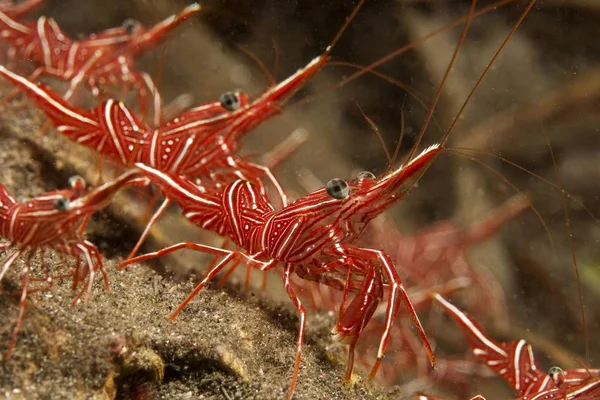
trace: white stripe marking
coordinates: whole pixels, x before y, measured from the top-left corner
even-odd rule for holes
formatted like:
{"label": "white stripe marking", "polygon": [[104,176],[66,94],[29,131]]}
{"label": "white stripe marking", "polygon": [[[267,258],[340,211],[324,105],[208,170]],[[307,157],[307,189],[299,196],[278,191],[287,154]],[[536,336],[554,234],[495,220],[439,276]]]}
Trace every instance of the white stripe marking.
{"label": "white stripe marking", "polygon": [[490,348],[500,355],[504,357],[508,357],[508,354],[502,349],[488,339],[472,322],[467,316],[456,307],[447,301],[439,294],[435,294],[436,299],[441,303],[455,315],[459,318],[464,325],[466,325],[473,335],[477,337],[477,339],[484,343],[486,347]]}
{"label": "white stripe marking", "polygon": [[123,164],[127,164],[127,158],[121,145],[120,141],[113,124],[111,113],[114,100],[110,99],[105,103],[104,114],[105,120],[114,144],[121,158]]}
{"label": "white stripe marking", "polygon": [[99,125],[96,121],[89,119],[71,111],[63,106],[51,97],[49,95],[36,85],[30,82],[26,79],[8,70],[4,66],[0,65],[0,70],[1,72],[25,87],[31,91],[51,104],[51,106],[57,109],[61,112],[71,117],[80,121],[80,122],[89,124],[97,127]]}
{"label": "white stripe marking", "polygon": [[175,182],[172,178],[165,174],[153,168],[147,166],[141,163],[135,163],[136,167],[148,173],[153,176],[156,176],[169,186],[174,188],[190,199],[202,204],[214,207],[219,207],[219,204],[209,200],[205,199],[194,194],[185,189]]}

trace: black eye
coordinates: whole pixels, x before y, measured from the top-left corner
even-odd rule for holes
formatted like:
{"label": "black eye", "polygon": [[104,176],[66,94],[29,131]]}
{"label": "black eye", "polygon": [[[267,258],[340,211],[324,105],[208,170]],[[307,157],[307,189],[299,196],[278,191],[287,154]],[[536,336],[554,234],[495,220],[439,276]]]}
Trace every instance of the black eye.
{"label": "black eye", "polygon": [[140,22],[137,21],[133,19],[128,19],[124,21],[122,25],[126,32],[131,35],[136,32],[141,25]]}
{"label": "black eye", "polygon": [[357,174],[357,179],[361,180],[362,179],[370,179],[372,180],[376,179],[376,176],[372,173],[368,171],[362,171]]}
{"label": "black eye", "polygon": [[59,198],[54,201],[54,206],[56,210],[61,211],[65,211],[67,210],[69,206],[69,202],[66,198],[62,197]]}
{"label": "black eye", "polygon": [[333,198],[338,199],[343,199],[349,195],[350,191],[348,185],[344,180],[338,179],[332,179],[327,183],[326,188],[327,193]]}
{"label": "black eye", "polygon": [[227,92],[220,96],[220,102],[223,107],[224,108],[229,111],[233,111],[237,110],[240,106],[240,100],[237,93],[233,92]]}

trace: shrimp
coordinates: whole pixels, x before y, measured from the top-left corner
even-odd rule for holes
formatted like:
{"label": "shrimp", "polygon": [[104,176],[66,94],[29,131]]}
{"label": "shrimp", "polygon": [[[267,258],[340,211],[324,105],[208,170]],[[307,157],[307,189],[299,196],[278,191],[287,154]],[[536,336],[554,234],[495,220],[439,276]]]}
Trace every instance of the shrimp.
{"label": "shrimp", "polygon": [[[518,395],[520,400],[551,400],[566,399],[589,400],[596,399],[600,394],[600,369],[582,368],[565,370],[555,366],[550,368],[548,372],[542,371],[538,365],[531,346],[524,340],[509,342],[497,342],[489,338],[475,321],[437,293],[433,293],[432,296],[464,331],[473,349],[473,353],[476,357],[504,379]],[[420,399],[434,399],[424,395],[420,395]],[[479,395],[472,399],[484,400],[483,396]]]}
{"label": "shrimp", "polygon": [[[433,366],[435,361],[431,347],[417,315],[390,257],[382,251],[354,245],[370,221],[388,207],[404,197],[407,184],[443,149],[435,144],[409,162],[377,178],[369,173],[361,174],[350,182],[334,178],[325,187],[301,198],[277,211],[253,184],[243,180],[234,181],[219,193],[204,193],[193,183],[179,176],[162,172],[140,163],[136,165],[149,179],[181,206],[184,216],[200,227],[231,239],[241,250],[231,251],[189,242],[180,243],[159,251],[136,257],[123,262],[121,266],[161,256],[185,248],[224,257],[171,315],[174,319],[203,287],[228,265],[237,266],[241,261],[264,272],[283,264],[283,277],[285,289],[301,316],[297,345],[296,361],[289,393],[291,399],[298,378],[305,323],[306,310],[290,284],[293,273],[304,279],[320,282],[345,291],[336,325],[331,333],[337,340],[350,345],[349,360],[345,378],[349,380],[353,371],[355,345],[364,329],[387,292],[387,307],[385,315],[385,327],[381,338],[376,360],[369,377],[374,377],[384,355],[393,323],[402,300],[406,305]],[[355,295],[348,301],[351,292]]]}
{"label": "shrimp", "polygon": [[[39,253],[43,262],[44,250],[53,250],[59,254],[66,255],[75,259],[76,265],[70,275],[73,279],[73,289],[76,290],[80,283],[87,279],[87,283],[76,298],[75,302],[85,293],[85,301],[89,300],[95,275],[98,270],[103,274],[105,285],[108,290],[108,279],[103,266],[102,257],[95,245],[85,239],[82,232],[89,217],[94,213],[107,206],[116,192],[139,174],[134,170],[130,170],[111,182],[106,183],[92,190],[87,190],[83,179],[77,176],[70,179],[70,189],[52,191],[23,202],[17,201],[0,183],[0,236],[9,240],[0,245],[0,250],[14,249],[6,258],[0,270],[0,281],[19,257],[25,254],[25,264],[21,274],[21,286],[20,309],[10,344],[5,354],[5,360],[9,358],[15,345],[27,302],[29,276],[32,271],[31,260]],[[44,268],[46,287],[33,290],[38,291],[50,288],[54,283],[54,277]]]}
{"label": "shrimp", "polygon": [[127,89],[133,87],[136,91],[140,106],[140,115],[146,115],[148,93],[153,96],[155,125],[160,123],[161,103],[160,97],[152,80],[147,73],[137,71],[134,66],[135,57],[149,49],[165,38],[166,34],[185,21],[192,15],[200,10],[200,5],[192,4],[177,14],[168,18],[148,29],[142,26],[138,21],[126,20],[121,27],[113,28],[91,35],[85,39],[74,41],[67,36],[52,18],[40,17],[36,22],[29,24],[22,24],[0,11],[0,34],[13,48],[17,56],[25,60],[30,60],[39,66],[29,78],[34,82],[41,75],[48,75],[70,82],[70,86],[64,97],[69,100],[81,84],[85,83],[96,97],[100,96],[102,87],[111,86]]}

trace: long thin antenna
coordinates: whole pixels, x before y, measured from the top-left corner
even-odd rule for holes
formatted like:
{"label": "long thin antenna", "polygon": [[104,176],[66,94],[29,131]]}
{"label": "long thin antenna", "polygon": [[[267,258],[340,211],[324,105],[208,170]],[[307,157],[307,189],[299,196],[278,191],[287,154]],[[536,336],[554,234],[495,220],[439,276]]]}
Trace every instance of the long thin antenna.
{"label": "long thin antenna", "polygon": [[258,56],[248,49],[243,46],[238,44],[234,44],[236,48],[250,58],[259,68],[265,76],[267,78],[269,86],[271,87],[276,85],[276,81],[273,73],[269,70]]}
{"label": "long thin antenna", "polygon": [[[466,21],[469,16],[465,16],[449,23],[413,41],[390,53],[337,83],[328,88],[325,89],[319,93],[326,93],[344,85],[349,82],[354,80],[366,73],[373,71],[376,68],[384,64],[402,54],[420,45],[431,38],[439,34],[455,27]],[[516,0],[501,0],[494,3],[487,5],[474,13],[473,17],[477,17],[491,11],[510,3]]]}
{"label": "long thin antenna", "polygon": [[360,111],[363,117],[369,125],[372,131],[378,139],[385,153],[388,163],[391,169],[392,162],[392,158],[377,125],[375,123],[371,118],[367,116],[361,107],[358,102],[354,102]]}
{"label": "long thin antenna", "polygon": [[[585,313],[585,307],[581,284],[579,269],[576,256],[572,229],[569,212],[568,202],[564,193],[561,190],[561,198],[564,212],[565,220],[569,241],[569,245],[572,257],[572,264],[577,284],[578,296],[579,304],[581,312],[582,332],[584,340],[586,359],[586,364],[590,366],[590,344]],[[550,142],[548,140],[547,143],[552,161],[557,184],[561,187],[563,186],[561,177],[557,165],[553,149]]]}
{"label": "long thin antenna", "polygon": [[359,1],[352,12],[346,19],[346,20],[333,39],[330,43],[326,50],[326,53],[329,53],[334,46],[335,46],[337,42],[345,31],[360,9],[364,3],[365,0],[359,0]]}
{"label": "long thin antenna", "polygon": [[[167,52],[169,47],[169,43],[165,43],[161,56],[161,60],[158,64],[156,68],[154,82],[151,95],[154,103],[156,96],[161,96],[158,92],[158,87],[161,81],[164,74],[167,55]],[[154,112],[159,114],[153,116],[155,127],[159,127],[162,121],[162,109],[154,110]],[[162,107],[162,100],[161,102],[161,109]]]}
{"label": "long thin antenna", "polygon": [[463,147],[454,147],[446,150],[469,152],[475,152],[495,158],[518,169],[557,190],[571,199],[575,204],[581,208],[593,219],[596,224],[600,224],[600,221],[585,204],[575,198],[570,197],[570,193],[558,185],[529,170],[513,161],[489,151],[482,150]]}
{"label": "long thin antenna", "polygon": [[401,124],[400,135],[391,161],[390,166],[394,165],[399,153],[404,136],[405,132],[405,121],[404,110],[407,96],[405,94],[402,105],[401,110],[400,116],[401,118]]}
{"label": "long thin antenna", "polygon": [[[529,208],[533,211],[541,224],[548,238],[552,248],[556,248],[550,231],[540,212],[533,205],[519,188],[504,176],[500,171],[477,158],[467,153],[468,152],[476,152],[487,155],[495,156],[494,154],[490,154],[482,151],[472,149],[460,148],[461,149],[454,148],[445,149],[447,151],[462,156],[480,165],[484,168],[490,171],[502,179],[502,181],[518,193],[521,194],[527,203]],[[520,167],[518,165],[507,160],[506,162],[510,165]],[[525,172],[530,172],[525,169],[521,167]]]}
{"label": "long thin antenna", "polygon": [[[529,4],[522,14],[517,22],[510,31],[500,46],[496,51],[488,64],[460,108],[447,131],[443,136],[440,142],[442,146],[445,144],[454,128],[462,113],[472,98],[474,94],[481,84],[483,80],[489,72],[493,64],[510,39],[514,34],[525,18],[535,3],[536,0],[531,0]],[[407,158],[408,163],[413,156],[417,149],[417,145],[420,141],[424,132],[423,128],[416,142]],[[416,178],[415,183],[417,182],[419,178],[425,174],[430,165],[424,167]],[[476,1],[474,0],[471,7],[469,15],[472,17],[472,12]],[[467,29],[470,19],[469,19],[465,27]],[[447,71],[451,68],[452,64],[449,64]],[[463,34],[467,32],[463,28]],[[502,159],[501,157],[496,155],[497,158]]]}
{"label": "long thin antenna", "polygon": [[[435,108],[441,96],[443,88],[454,65],[459,52],[465,39],[474,15],[477,1],[473,0],[470,7],[466,22],[454,51],[451,59],[445,71],[442,79],[435,94],[433,101],[429,109],[424,122],[421,128],[413,146],[406,160],[406,164],[413,158],[425,133],[433,115]],[[445,140],[442,140],[441,144],[445,144]],[[445,137],[448,137],[448,132],[446,132]]]}
{"label": "long thin antenna", "polygon": [[444,144],[453,130],[467,105],[469,104],[471,99],[483,80],[487,75],[496,60],[523,21],[535,4],[536,0],[531,0],[529,4],[520,17],[516,24],[512,28],[500,46],[494,54],[490,61],[478,79],[475,85],[469,94],[453,120],[450,126],[443,137],[441,143]]}

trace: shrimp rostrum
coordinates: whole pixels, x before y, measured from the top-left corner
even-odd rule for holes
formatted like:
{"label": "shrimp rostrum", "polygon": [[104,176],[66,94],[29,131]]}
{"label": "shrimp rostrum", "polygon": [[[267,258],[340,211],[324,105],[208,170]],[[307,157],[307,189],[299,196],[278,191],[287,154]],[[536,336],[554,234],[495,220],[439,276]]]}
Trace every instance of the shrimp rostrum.
{"label": "shrimp rostrum", "polygon": [[157,257],[185,248],[223,257],[205,278],[173,313],[170,318],[175,318],[200,290],[229,264],[233,269],[241,262],[263,271],[282,265],[285,288],[301,316],[295,368],[290,389],[291,397],[298,377],[306,311],[289,281],[293,273],[304,279],[320,282],[344,291],[344,299],[340,307],[338,320],[332,332],[336,339],[350,345],[350,353],[346,376],[347,381],[351,377],[354,358],[354,349],[361,333],[387,294],[387,307],[384,326],[375,364],[371,372],[371,378],[375,375],[386,349],[391,328],[403,299],[415,324],[432,364],[434,359],[430,344],[399,276],[389,256],[382,251],[355,245],[369,222],[395,202],[403,198],[423,170],[442,149],[437,145],[429,148],[412,160],[378,178],[366,171],[350,182],[339,179],[332,179],[326,186],[277,211],[254,185],[244,180],[238,180],[226,186],[222,192],[203,192],[191,182],[179,176],[159,171],[140,163],[136,164],[149,179],[181,206],[184,216],[198,226],[228,237],[238,246],[239,250],[231,251],[189,242],[185,242],[122,262],[121,266]]}
{"label": "shrimp rostrum", "polygon": [[[23,202],[17,201],[0,183],[0,236],[9,240],[0,245],[0,251],[10,251],[0,269],[0,282],[19,257],[25,254],[25,261],[21,276],[21,286],[20,309],[13,335],[5,356],[8,359],[16,342],[18,332],[22,322],[28,294],[50,288],[56,278],[72,277],[74,290],[87,280],[75,301],[85,293],[87,302],[90,296],[94,278],[97,271],[102,271],[107,289],[108,282],[101,255],[95,245],[85,239],[82,232],[90,215],[108,205],[116,192],[138,174],[135,170],[125,173],[115,180],[89,191],[82,178],[77,176],[70,179],[70,188],[50,192]],[[45,250],[53,250],[59,255],[65,255],[75,259],[75,266],[69,274],[62,276],[54,276],[44,264],[44,254]],[[37,253],[41,257],[44,287],[28,290],[28,283],[41,279],[30,278],[30,274],[38,272],[33,270],[32,261]]]}

